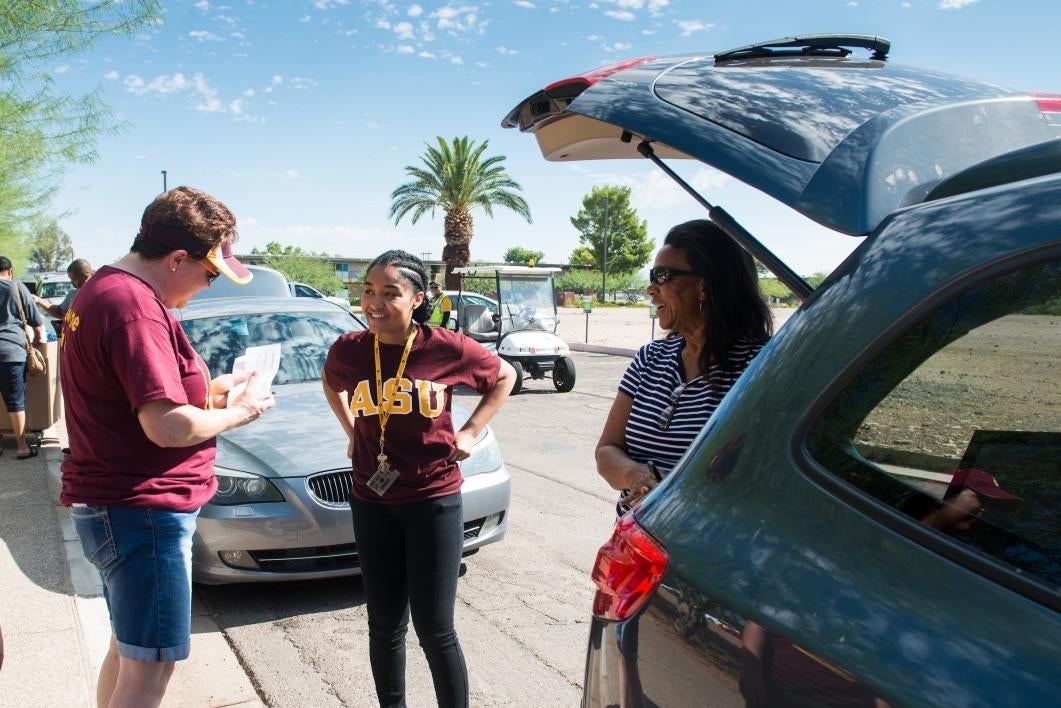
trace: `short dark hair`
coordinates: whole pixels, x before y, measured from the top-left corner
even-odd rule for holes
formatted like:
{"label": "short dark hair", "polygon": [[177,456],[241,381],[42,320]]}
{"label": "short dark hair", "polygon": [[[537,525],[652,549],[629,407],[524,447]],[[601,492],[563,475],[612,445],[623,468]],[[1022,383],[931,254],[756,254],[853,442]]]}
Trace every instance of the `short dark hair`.
{"label": "short dark hair", "polygon": [[129,250],[149,260],[157,260],[178,249],[148,238],[152,226],[156,225],[186,232],[201,243],[203,255],[228,238],[234,241],[236,237],[236,218],[229,208],[216,198],[200,190],[185,186],[180,186],[158,195],[146,208],[142,216],[140,230]]}
{"label": "short dark hair", "polygon": [[68,266],[66,271],[68,274],[77,272],[84,273],[92,273],[92,268],[89,262],[85,259],[78,258],[71,262]]}
{"label": "short dark hair", "polygon": [[759,287],[758,278],[752,257],[715,223],[704,219],[685,222],[671,228],[664,240],[664,245],[678,249],[684,254],[692,270],[703,279],[705,297],[702,312],[705,322],[705,345],[701,354],[701,369],[706,372],[711,362],[728,369],[727,353],[735,340],[742,337],[760,341],[768,339],[772,333],[772,318]]}
{"label": "short dark hair", "polygon": [[13,265],[10,259],[5,256],[0,256],[0,272],[4,272],[13,269]]}
{"label": "short dark hair", "polygon": [[[425,285],[428,281],[428,276],[422,260],[407,252],[400,250],[388,250],[372,261],[366,269],[366,273],[376,267],[394,267],[403,278],[410,283],[416,293],[424,293],[426,289]],[[430,319],[433,307],[426,297],[412,314],[413,320],[419,323],[424,323]]]}

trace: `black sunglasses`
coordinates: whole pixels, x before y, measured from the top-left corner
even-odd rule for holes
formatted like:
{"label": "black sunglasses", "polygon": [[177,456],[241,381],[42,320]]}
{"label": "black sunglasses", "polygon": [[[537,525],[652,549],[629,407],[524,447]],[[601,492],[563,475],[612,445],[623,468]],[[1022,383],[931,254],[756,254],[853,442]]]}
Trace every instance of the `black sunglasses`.
{"label": "black sunglasses", "polygon": [[649,279],[651,283],[660,286],[670,281],[673,277],[683,275],[698,275],[694,272],[689,270],[676,269],[667,267],[652,267],[649,272]]}
{"label": "black sunglasses", "polygon": [[211,286],[216,279],[222,274],[211,265],[207,266],[207,261],[201,259],[196,261],[207,271],[207,276],[208,286]]}
{"label": "black sunglasses", "polygon": [[661,430],[667,430],[671,423],[676,412],[677,405],[686,388],[702,377],[698,376],[690,380],[679,385],[671,394],[667,405],[663,408],[657,421],[657,427]]}

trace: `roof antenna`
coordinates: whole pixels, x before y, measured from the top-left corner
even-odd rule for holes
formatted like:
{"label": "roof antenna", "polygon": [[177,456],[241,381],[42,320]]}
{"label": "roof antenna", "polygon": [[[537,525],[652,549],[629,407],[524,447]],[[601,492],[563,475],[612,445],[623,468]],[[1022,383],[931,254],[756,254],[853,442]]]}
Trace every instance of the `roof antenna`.
{"label": "roof antenna", "polygon": [[[802,301],[810,295],[813,289],[804,279],[792,270],[721,207],[711,204],[657,156],[648,140],[642,140],[636,148],[639,153],[654,163],[708,211],[709,218],[743,248],[772,272]],[[631,134],[624,130],[621,139],[625,142],[630,142],[626,138]]]}

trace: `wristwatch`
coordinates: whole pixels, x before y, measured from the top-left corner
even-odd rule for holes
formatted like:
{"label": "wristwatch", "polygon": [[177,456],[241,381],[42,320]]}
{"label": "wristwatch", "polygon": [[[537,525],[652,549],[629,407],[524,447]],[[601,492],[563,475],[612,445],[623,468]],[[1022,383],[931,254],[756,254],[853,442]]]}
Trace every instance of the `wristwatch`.
{"label": "wristwatch", "polygon": [[646,464],[650,472],[656,481],[658,482],[662,480],[662,476],[658,469],[653,461],[649,460]]}

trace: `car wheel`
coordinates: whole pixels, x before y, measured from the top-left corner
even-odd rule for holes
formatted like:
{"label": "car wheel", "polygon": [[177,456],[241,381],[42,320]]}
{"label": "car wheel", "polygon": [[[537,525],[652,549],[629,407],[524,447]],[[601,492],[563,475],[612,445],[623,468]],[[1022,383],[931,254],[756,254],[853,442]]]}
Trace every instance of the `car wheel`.
{"label": "car wheel", "polygon": [[520,392],[522,387],[524,376],[524,371],[521,363],[516,360],[506,359],[515,371],[515,380],[510,395],[514,395]]}
{"label": "car wheel", "polygon": [[576,378],[575,367],[572,359],[565,357],[560,357],[555,360],[553,368],[553,382],[555,387],[558,392],[568,392],[572,390],[574,386]]}

